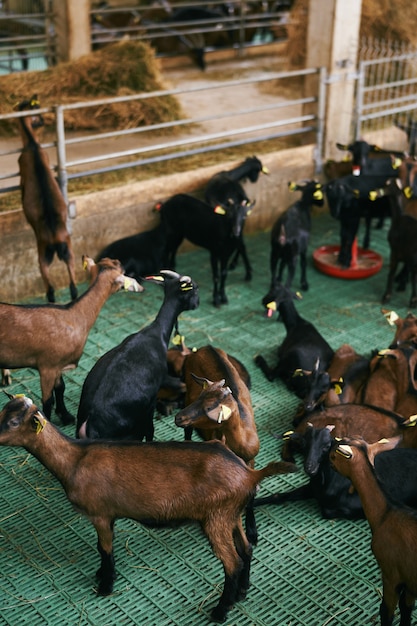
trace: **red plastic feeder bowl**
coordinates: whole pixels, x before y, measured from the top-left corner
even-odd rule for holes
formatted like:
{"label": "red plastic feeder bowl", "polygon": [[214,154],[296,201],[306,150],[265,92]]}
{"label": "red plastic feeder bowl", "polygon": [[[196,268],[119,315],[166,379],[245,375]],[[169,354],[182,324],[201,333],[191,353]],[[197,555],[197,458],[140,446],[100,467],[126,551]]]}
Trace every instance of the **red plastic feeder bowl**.
{"label": "red plastic feeder bowl", "polygon": [[340,249],[339,245],[330,245],[322,246],[316,249],[313,254],[313,261],[316,268],[325,274],[339,278],[350,280],[366,278],[378,273],[382,267],[383,263],[383,258],[376,252],[358,247],[355,239],[352,249],[352,260],[350,268],[342,268],[338,262],[338,257]]}

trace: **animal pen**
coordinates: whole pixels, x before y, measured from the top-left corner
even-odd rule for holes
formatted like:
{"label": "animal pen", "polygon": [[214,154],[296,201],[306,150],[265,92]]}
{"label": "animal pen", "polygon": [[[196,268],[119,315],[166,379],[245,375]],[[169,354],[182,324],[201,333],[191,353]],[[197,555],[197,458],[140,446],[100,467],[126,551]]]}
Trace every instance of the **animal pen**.
{"label": "animal pen", "polygon": [[[174,528],[150,529],[125,519],[116,522],[114,544],[117,574],[114,594],[104,599],[94,595],[94,573],[98,566],[95,532],[91,524],[69,505],[59,484],[36,460],[21,448],[0,448],[0,521],[2,577],[0,584],[0,625],[78,624],[82,626],[114,626],[137,624],[145,626],[195,626],[207,623],[210,610],[217,602],[223,575],[221,567],[198,527],[189,524]],[[370,533],[367,521],[322,520],[316,501],[306,501],[264,506],[255,509],[260,538],[253,555],[251,585],[246,600],[234,605],[226,622],[231,626],[331,626],[375,624],[381,589],[380,574],[370,548]],[[229,304],[218,310],[212,307],[209,257],[204,249],[179,255],[178,271],[190,274],[200,287],[200,308],[180,315],[179,327],[189,347],[212,344],[239,358],[249,370],[252,381],[251,395],[261,444],[255,466],[260,467],[280,456],[282,433],[289,429],[299,402],[280,382],[268,382],[252,360],[259,353],[275,364],[276,348],[285,335],[282,325],[264,316],[261,300],[268,288],[269,233],[247,236],[247,250],[255,268],[252,282],[244,283],[242,265],[229,274],[228,286]],[[308,266],[310,289],[296,305],[301,315],[314,323],[333,348],[349,342],[361,355],[389,346],[394,332],[380,312],[380,300],[385,284],[387,255],[386,228],[372,231],[372,247],[384,257],[384,268],[372,278],[356,281],[345,281],[328,277],[315,270],[310,256]],[[162,290],[150,284],[142,294],[117,293],[108,299],[91,332],[78,368],[65,373],[67,405],[72,414],[77,410],[83,380],[98,358],[129,334],[148,324],[154,318],[162,300]],[[338,223],[326,214],[314,216],[310,250],[338,238]],[[29,369],[15,371],[9,393],[23,393],[40,404],[39,376]],[[267,479],[262,484],[259,496],[286,491],[307,481],[298,456],[299,472]],[[175,427],[173,415],[155,419],[156,440],[183,439],[183,430]],[[391,306],[402,316],[406,315],[408,297],[396,293]],[[62,430],[72,437],[75,428],[67,425]],[[298,288],[298,271],[293,288]]]}
{"label": "animal pen", "polygon": [[[96,536],[92,525],[70,506],[58,482],[32,457],[21,448],[0,449],[0,560],[3,575],[0,584],[0,626],[74,624],[82,626],[114,626],[137,624],[145,626],[196,626],[207,622],[212,607],[216,604],[222,577],[221,565],[196,526],[150,529],[125,519],[116,522],[114,547],[118,576],[112,596],[100,598],[94,593],[94,573],[97,568]],[[380,574],[370,548],[370,533],[367,521],[323,520],[314,501],[262,506],[255,511],[260,535],[253,557],[249,596],[233,608],[226,623],[232,626],[362,626],[376,622],[381,592]],[[281,324],[264,316],[260,300],[268,290],[269,234],[264,232],[246,237],[248,252],[255,268],[251,283],[243,283],[241,266],[229,274],[228,286],[229,304],[218,310],[212,307],[209,258],[205,249],[180,254],[177,270],[190,275],[200,285],[200,308],[180,316],[179,325],[188,346],[217,345],[243,361],[253,380],[251,393],[261,444],[255,465],[260,467],[280,456],[281,434],[290,427],[299,402],[280,382],[268,382],[252,360],[260,352],[272,363],[284,334]],[[363,355],[388,346],[394,333],[380,312],[380,303],[385,284],[388,252],[387,227],[372,232],[372,248],[385,259],[380,273],[360,281],[340,281],[317,272],[309,258],[310,289],[296,306],[301,315],[313,322],[334,349],[347,342]],[[65,373],[69,409],[76,414],[83,381],[99,357],[131,333],[153,320],[163,296],[157,286],[149,285],[143,294],[115,294],[105,304],[90,334],[78,368]],[[391,126],[393,121],[414,111],[415,80],[412,70],[415,54],[403,60],[411,75],[376,79],[371,93],[384,95],[379,101],[363,98],[356,117],[356,133],[360,135]],[[338,239],[339,223],[323,213],[314,216],[309,250]],[[28,369],[14,371],[10,393],[23,393],[41,405],[38,373]],[[307,481],[297,456],[300,472],[264,480],[259,496],[288,490]],[[184,432],[175,426],[173,415],[155,419],[156,440],[181,440]],[[406,316],[408,297],[396,293],[391,306],[402,316]],[[318,115],[311,120],[296,119],[303,135],[303,122],[317,129]],[[58,153],[65,144],[64,136],[57,132]],[[66,425],[62,430],[72,437],[75,428]],[[63,302],[66,297],[66,290],[59,294]],[[394,88],[403,90],[394,96]]]}

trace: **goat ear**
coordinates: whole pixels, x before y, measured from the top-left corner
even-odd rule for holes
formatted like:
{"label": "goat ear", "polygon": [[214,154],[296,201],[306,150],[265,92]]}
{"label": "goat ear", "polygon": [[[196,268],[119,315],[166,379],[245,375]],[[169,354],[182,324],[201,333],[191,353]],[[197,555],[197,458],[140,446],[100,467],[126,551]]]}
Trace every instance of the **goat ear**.
{"label": "goat ear", "polygon": [[206,378],[202,377],[200,377],[191,372],[191,375],[197,383],[199,383],[203,388],[203,390],[207,389],[209,386],[213,385],[213,382]]}
{"label": "goat ear", "polygon": [[226,213],[226,211],[221,205],[217,205],[214,209],[214,213],[221,215],[225,215]]}
{"label": "goat ear", "polygon": [[389,325],[394,326],[399,318],[398,314],[394,311],[381,308],[381,312],[384,316],[389,324]]}
{"label": "goat ear", "polygon": [[335,426],[336,425],[326,425],[326,428],[330,431],[328,432],[332,432],[334,430]]}

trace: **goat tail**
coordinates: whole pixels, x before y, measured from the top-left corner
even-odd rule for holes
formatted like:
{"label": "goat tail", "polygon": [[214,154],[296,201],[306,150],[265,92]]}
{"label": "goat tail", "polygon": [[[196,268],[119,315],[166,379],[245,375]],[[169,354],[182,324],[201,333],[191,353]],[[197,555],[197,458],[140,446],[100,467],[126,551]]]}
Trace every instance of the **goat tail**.
{"label": "goat tail", "polygon": [[257,476],[257,481],[259,482],[268,477],[279,474],[283,474],[292,473],[298,471],[297,467],[294,463],[283,461],[274,461],[271,462],[263,468],[258,470],[253,470]]}
{"label": "goat tail", "polygon": [[67,242],[57,242],[54,247],[55,247],[55,251],[59,259],[59,260],[63,261],[67,263],[68,262],[70,257],[70,253],[69,248]]}

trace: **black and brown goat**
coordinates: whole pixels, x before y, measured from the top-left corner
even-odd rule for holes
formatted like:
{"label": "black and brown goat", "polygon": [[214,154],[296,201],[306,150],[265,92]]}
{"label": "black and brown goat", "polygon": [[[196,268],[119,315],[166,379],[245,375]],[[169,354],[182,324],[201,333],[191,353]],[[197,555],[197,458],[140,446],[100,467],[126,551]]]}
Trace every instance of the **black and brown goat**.
{"label": "black and brown goat", "polygon": [[386,497],[377,479],[373,469],[367,457],[366,447],[356,440],[347,439],[336,443],[330,454],[331,465],[341,474],[350,479],[361,500],[364,511],[372,533],[371,548],[381,570],[383,586],[383,595],[379,613],[382,626],[392,626],[395,609],[398,603],[401,616],[400,621],[402,626],[411,626],[411,617],[417,593],[417,564],[415,556],[417,552],[417,514],[411,509],[396,505]]}
{"label": "black and brown goat", "polygon": [[49,268],[56,254],[58,258],[66,264],[70,281],[69,286],[72,300],[77,297],[77,289],[75,283],[75,264],[70,235],[67,226],[68,211],[66,202],[51,169],[47,152],[42,148],[36,137],[35,129],[43,125],[43,117],[35,112],[39,107],[39,102],[35,94],[31,99],[21,102],[16,109],[20,111],[33,111],[32,115],[19,118],[23,145],[23,149],[18,159],[23,212],[36,237],[39,265],[42,278],[45,285],[48,302],[55,302],[54,288],[49,277]]}
{"label": "black and brown goat", "polygon": [[65,407],[64,400],[65,385],[61,372],[76,367],[81,356],[89,333],[103,305],[111,294],[122,289],[139,291],[143,289],[136,281],[125,276],[122,267],[118,261],[104,259],[97,265],[88,257],[84,257],[84,267],[90,270],[92,281],[88,290],[75,300],[67,304],[19,305],[0,303],[0,368],[13,368],[28,367],[39,370],[43,409],[46,416],[50,419],[55,395],[56,411],[64,425],[75,420]]}
{"label": "black and brown goat", "polygon": [[224,588],[218,604],[211,612],[211,619],[217,622],[224,622],[228,611],[238,601],[244,599],[249,588],[251,548],[241,524],[241,515],[249,499],[253,497],[259,482],[268,476],[295,471],[294,465],[274,461],[261,470],[252,470],[221,442],[99,442],[74,440],[64,435],[45,419],[29,398],[19,397],[10,400],[0,413],[0,445],[22,446],[36,457],[61,483],[71,504],[91,521],[96,530],[101,564],[97,572],[99,595],[106,596],[112,592],[116,575],[113,548],[114,523],[118,518],[127,518],[154,525],[188,520],[198,522],[224,568]]}

